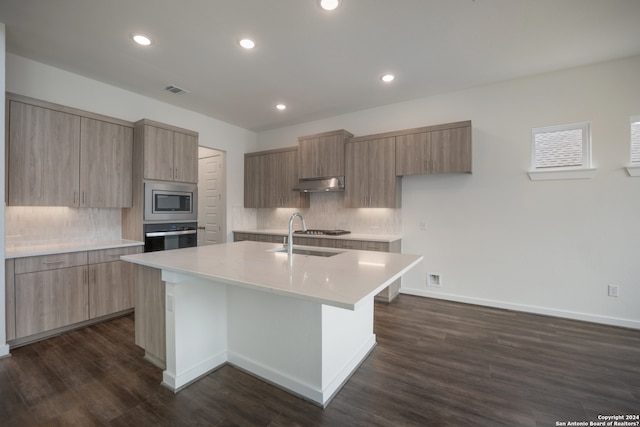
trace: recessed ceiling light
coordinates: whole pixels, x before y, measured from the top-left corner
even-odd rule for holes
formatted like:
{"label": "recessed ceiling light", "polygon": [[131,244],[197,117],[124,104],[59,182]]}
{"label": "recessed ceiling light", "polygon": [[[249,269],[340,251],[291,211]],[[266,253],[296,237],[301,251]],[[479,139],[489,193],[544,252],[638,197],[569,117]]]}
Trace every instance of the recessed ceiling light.
{"label": "recessed ceiling light", "polygon": [[143,46],[147,46],[151,44],[152,40],[147,36],[146,35],[137,33],[132,35],[132,39],[138,44]]}
{"label": "recessed ceiling light", "polygon": [[320,0],[319,4],[321,8],[327,11],[332,11],[336,9],[339,5],[340,4],[340,0]]}
{"label": "recessed ceiling light", "polygon": [[380,80],[386,83],[392,82],[395,78],[396,77],[392,74],[386,74],[382,76],[381,76]]}
{"label": "recessed ceiling light", "polygon": [[276,105],[276,109],[277,109],[281,111],[286,109],[288,107],[284,104],[281,103]]}
{"label": "recessed ceiling light", "polygon": [[255,41],[249,38],[243,38],[239,41],[239,45],[245,49],[252,49],[254,48],[256,44]]}

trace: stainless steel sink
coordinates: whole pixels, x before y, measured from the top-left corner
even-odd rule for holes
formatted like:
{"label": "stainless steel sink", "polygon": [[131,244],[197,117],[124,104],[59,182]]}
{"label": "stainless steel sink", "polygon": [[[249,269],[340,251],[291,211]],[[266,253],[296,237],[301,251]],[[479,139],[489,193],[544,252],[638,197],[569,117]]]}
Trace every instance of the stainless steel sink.
{"label": "stainless steel sink", "polygon": [[[295,254],[309,256],[329,257],[337,255],[344,252],[338,251],[327,251],[307,249],[298,248],[294,247],[292,251],[294,255]],[[281,248],[269,249],[270,252],[287,253],[287,248],[283,247]]]}

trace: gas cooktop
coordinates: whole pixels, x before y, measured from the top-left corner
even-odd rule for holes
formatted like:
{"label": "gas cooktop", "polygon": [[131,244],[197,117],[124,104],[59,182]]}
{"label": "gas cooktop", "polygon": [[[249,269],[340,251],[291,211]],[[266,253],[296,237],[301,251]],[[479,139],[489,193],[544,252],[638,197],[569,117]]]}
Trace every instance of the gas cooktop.
{"label": "gas cooktop", "polygon": [[295,234],[318,235],[328,235],[333,236],[349,234],[350,232],[351,231],[343,230],[329,230],[311,229],[305,230],[307,231],[298,230],[294,232]]}

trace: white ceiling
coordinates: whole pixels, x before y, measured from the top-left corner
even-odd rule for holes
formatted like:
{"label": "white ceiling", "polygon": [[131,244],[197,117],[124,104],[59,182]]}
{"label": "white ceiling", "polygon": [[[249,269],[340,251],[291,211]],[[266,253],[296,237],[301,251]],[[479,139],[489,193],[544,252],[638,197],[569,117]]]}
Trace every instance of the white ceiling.
{"label": "white ceiling", "polygon": [[[0,21],[6,24],[9,52],[198,112],[253,131],[265,130],[401,101],[544,72],[640,54],[640,0],[343,0],[340,8],[332,12],[322,11],[315,0],[0,0]],[[130,34],[143,31],[155,40],[147,49],[133,44]],[[259,43],[253,51],[240,50],[236,41],[247,34]],[[192,91],[188,94],[174,95],[163,90],[170,83]],[[397,75],[392,84],[381,84],[379,77],[388,71]],[[274,108],[279,101],[289,105],[282,113]]]}

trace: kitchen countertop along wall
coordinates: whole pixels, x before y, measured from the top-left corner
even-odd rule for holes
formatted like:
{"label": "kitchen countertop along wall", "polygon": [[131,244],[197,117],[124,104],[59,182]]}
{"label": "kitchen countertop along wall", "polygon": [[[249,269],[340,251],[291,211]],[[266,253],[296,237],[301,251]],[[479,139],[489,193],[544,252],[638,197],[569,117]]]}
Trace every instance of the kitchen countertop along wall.
{"label": "kitchen countertop along wall", "polygon": [[[333,236],[335,235],[316,235],[294,234],[294,236],[303,238],[305,237],[323,239],[346,240],[371,241],[374,242],[384,242],[388,243],[403,239],[402,236],[398,235],[376,234],[349,233],[349,234]],[[249,233],[254,234],[275,235],[288,236],[288,229],[258,229],[250,230],[233,230],[234,233]],[[294,229],[301,229],[298,226]]]}
{"label": "kitchen countertop along wall", "polygon": [[7,246],[5,256],[6,259],[66,253],[117,248],[133,246],[143,246],[145,242],[119,239],[121,240],[102,241],[98,240],[76,241],[56,241],[26,244],[17,246]]}

